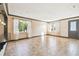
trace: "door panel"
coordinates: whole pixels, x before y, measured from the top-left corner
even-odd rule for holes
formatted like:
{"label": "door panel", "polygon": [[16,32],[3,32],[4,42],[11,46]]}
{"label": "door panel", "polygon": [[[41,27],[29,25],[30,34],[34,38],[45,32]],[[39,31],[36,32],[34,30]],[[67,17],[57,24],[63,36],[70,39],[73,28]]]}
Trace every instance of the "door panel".
{"label": "door panel", "polygon": [[68,23],[68,29],[69,33],[68,31],[68,35],[70,38],[74,38],[78,39],[79,37],[78,38],[79,34],[79,20],[70,20]]}

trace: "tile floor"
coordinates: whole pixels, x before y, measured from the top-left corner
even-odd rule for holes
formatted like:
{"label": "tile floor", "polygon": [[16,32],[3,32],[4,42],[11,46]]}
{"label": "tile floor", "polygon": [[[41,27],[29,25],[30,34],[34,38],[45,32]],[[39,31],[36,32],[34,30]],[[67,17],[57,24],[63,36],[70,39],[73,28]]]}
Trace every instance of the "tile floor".
{"label": "tile floor", "polygon": [[4,55],[7,56],[79,56],[79,40],[77,39],[71,39],[58,37],[50,36],[39,36],[41,37],[37,37],[29,39],[25,39],[11,42],[8,42],[8,44]]}

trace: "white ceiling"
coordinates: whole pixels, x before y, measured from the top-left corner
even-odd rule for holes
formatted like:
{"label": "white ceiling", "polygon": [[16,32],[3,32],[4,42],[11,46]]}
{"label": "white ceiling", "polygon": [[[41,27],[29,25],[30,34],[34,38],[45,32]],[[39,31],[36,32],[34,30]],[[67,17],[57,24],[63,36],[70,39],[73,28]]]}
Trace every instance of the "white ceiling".
{"label": "white ceiling", "polygon": [[[42,20],[42,21],[54,21],[54,20],[59,20],[59,19],[67,18],[67,17],[74,17],[74,16],[79,16],[79,4],[78,3],[10,3],[8,4],[9,14],[18,15],[18,16],[28,17],[28,18],[33,18],[38,20]],[[75,5],[75,6],[74,6]],[[73,8],[74,7],[74,8]]]}

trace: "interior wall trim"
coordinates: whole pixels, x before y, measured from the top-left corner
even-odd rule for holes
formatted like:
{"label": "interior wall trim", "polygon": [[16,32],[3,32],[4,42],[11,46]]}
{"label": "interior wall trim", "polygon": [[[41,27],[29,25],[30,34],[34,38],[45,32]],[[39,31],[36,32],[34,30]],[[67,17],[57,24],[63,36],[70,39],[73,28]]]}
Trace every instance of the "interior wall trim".
{"label": "interior wall trim", "polygon": [[[20,41],[18,40],[30,39],[38,37],[41,37],[43,35],[38,35],[36,36],[35,36],[24,38],[19,39],[15,40],[8,40],[7,42]],[[63,36],[54,35],[50,34],[43,34],[45,35],[57,37],[63,38],[74,39],[74,38],[67,37]]]}
{"label": "interior wall trim", "polygon": [[42,22],[44,22],[49,23],[45,21],[44,21],[31,18],[27,17],[20,16],[11,14],[9,13],[8,4],[9,3],[5,3],[6,8],[7,12],[8,15],[11,16],[22,18],[32,20]]}
{"label": "interior wall trim", "polygon": [[9,3],[5,3],[6,10],[8,15],[9,15],[8,4]]}
{"label": "interior wall trim", "polygon": [[49,21],[48,23],[55,22],[66,20],[75,18],[79,18],[79,16],[73,16],[75,17],[70,17],[66,18],[53,21]]}
{"label": "interior wall trim", "polygon": [[28,19],[34,21],[36,21],[48,23],[48,22],[35,19],[26,17],[16,15],[10,14],[7,15],[12,16],[20,18]]}
{"label": "interior wall trim", "polygon": [[9,13],[8,8],[8,4],[7,3],[3,3],[4,9],[7,16],[7,18]]}
{"label": "interior wall trim", "polygon": [[[63,38],[74,39],[74,38],[62,36],[57,35],[47,34],[46,35],[52,36],[59,37]],[[79,40],[78,38],[77,40]]]}
{"label": "interior wall trim", "polygon": [[[6,42],[16,41],[26,39],[30,39],[38,37],[41,37],[43,35],[38,35],[36,36],[29,37],[25,38],[21,38],[16,40],[9,40]],[[45,35],[46,35],[46,34],[45,33]]]}
{"label": "interior wall trim", "polygon": [[46,35],[58,37],[64,38],[68,38],[70,37],[61,36],[57,35],[47,34]]}

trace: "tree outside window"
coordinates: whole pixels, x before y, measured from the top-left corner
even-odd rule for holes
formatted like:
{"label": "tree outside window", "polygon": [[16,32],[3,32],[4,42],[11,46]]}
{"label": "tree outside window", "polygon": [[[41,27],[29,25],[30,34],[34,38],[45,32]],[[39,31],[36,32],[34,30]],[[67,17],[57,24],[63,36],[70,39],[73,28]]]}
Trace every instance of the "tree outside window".
{"label": "tree outside window", "polygon": [[26,32],[27,30],[27,26],[28,26],[27,22],[23,20],[19,20],[19,24],[18,29],[19,27],[19,32]]}

